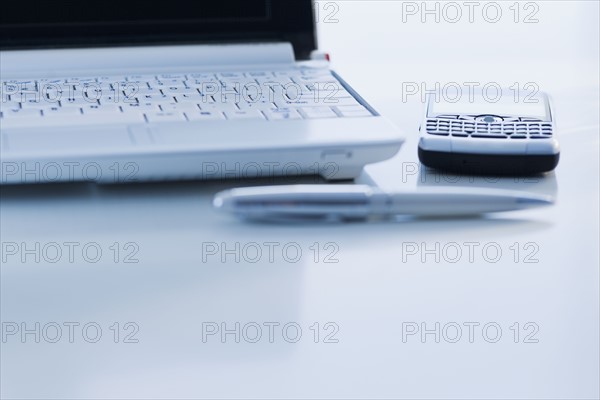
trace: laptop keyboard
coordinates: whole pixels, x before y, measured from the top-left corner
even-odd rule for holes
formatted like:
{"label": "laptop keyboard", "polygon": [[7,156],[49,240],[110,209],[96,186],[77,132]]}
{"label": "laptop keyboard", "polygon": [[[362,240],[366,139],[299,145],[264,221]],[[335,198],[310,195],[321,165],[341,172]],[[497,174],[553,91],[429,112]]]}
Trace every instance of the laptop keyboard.
{"label": "laptop keyboard", "polygon": [[365,117],[374,115],[351,95],[329,70],[299,69],[298,70],[141,75],[63,78],[32,80],[2,80],[1,124],[3,129],[22,127],[128,123],[155,123],[180,121],[259,120],[274,121],[331,118]]}

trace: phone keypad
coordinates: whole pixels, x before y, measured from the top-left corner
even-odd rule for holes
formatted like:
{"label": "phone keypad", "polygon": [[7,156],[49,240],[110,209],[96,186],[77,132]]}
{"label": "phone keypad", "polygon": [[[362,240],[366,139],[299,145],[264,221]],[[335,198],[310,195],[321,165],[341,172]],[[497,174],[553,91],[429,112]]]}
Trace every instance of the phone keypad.
{"label": "phone keypad", "polygon": [[432,118],[426,120],[426,132],[433,135],[459,137],[489,138],[508,139],[546,139],[553,137],[553,127],[552,123],[540,121],[522,121],[500,122],[488,123],[479,121],[439,118]]}

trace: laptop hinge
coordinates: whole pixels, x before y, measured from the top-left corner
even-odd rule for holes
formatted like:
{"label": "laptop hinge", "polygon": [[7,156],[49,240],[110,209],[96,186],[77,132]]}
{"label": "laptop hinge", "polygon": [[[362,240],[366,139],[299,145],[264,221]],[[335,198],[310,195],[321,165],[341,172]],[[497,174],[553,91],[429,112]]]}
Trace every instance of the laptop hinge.
{"label": "laptop hinge", "polygon": [[96,71],[123,73],[135,71],[141,73],[145,72],[174,71],[187,69],[198,70],[223,69],[258,66],[290,65],[295,62],[293,46],[289,43],[257,43],[253,44],[152,46],[72,49],[27,50],[1,51],[0,68],[3,79],[15,76],[41,75],[45,76],[86,73],[92,73]]}

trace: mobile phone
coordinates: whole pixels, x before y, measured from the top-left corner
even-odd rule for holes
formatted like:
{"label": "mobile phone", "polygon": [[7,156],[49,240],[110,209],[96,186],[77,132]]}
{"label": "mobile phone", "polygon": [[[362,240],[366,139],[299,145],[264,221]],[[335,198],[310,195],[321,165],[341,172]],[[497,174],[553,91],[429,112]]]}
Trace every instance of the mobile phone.
{"label": "mobile phone", "polygon": [[560,153],[559,145],[557,139],[553,112],[549,96],[545,93],[537,91],[529,93],[502,89],[500,96],[487,93],[482,90],[466,90],[471,88],[462,89],[442,95],[428,94],[425,115],[420,128],[421,132],[418,151],[420,161],[426,166],[455,173],[494,175],[531,175],[551,171],[558,165]]}

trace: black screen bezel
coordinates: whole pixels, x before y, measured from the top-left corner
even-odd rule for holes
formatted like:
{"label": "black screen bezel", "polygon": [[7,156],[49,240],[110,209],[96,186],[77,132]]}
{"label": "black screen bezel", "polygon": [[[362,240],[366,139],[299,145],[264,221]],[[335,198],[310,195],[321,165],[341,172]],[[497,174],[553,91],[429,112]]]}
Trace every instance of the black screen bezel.
{"label": "black screen bezel", "polygon": [[309,59],[311,51],[317,48],[313,4],[313,0],[268,0],[270,4],[271,17],[269,21],[211,21],[200,24],[195,23],[138,23],[134,26],[109,24],[79,25],[68,24],[12,26],[0,25],[0,50],[31,49],[136,46],[189,44],[240,43],[265,42],[292,42],[297,60]]}

